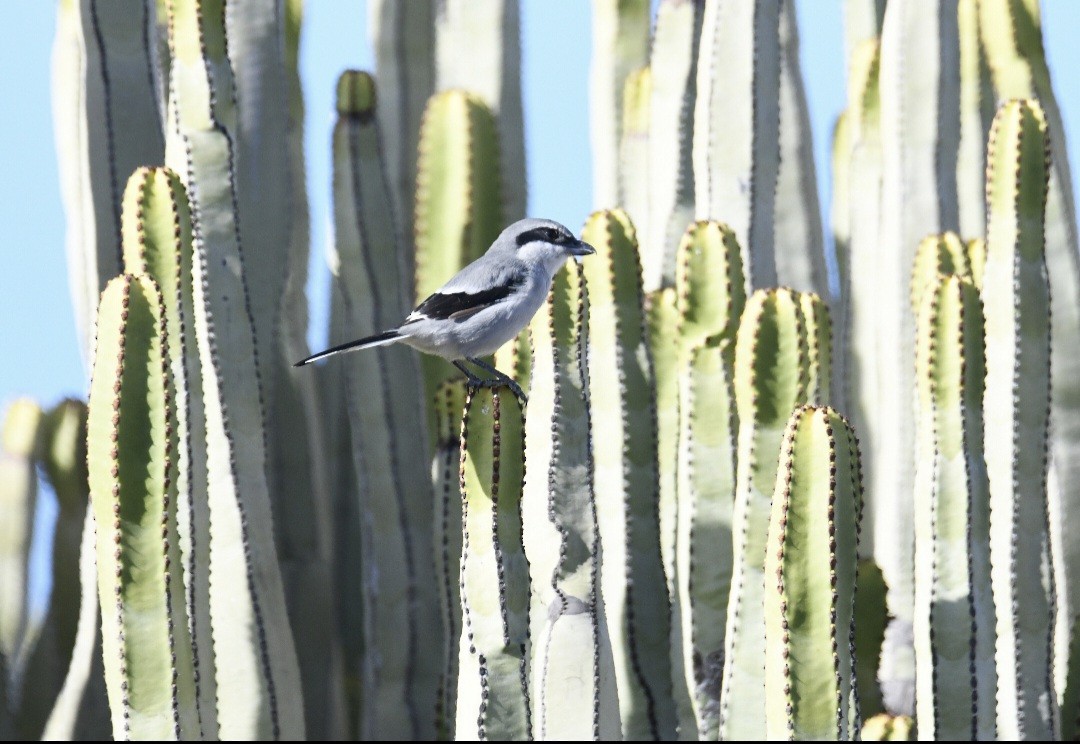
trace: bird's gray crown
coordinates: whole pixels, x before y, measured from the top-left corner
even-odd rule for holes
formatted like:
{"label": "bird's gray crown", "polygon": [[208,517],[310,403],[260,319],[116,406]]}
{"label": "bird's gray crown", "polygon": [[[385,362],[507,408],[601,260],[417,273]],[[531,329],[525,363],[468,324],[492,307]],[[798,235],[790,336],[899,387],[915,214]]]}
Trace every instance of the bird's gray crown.
{"label": "bird's gray crown", "polygon": [[576,238],[567,227],[553,220],[533,218],[526,218],[518,221],[505,228],[495,243],[515,249],[533,241],[559,245],[578,242]]}

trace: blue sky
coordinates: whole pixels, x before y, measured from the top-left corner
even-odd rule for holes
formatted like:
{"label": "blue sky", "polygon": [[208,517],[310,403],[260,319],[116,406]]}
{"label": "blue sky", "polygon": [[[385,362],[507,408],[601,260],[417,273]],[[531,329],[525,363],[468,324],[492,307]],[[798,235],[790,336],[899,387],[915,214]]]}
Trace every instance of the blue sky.
{"label": "blue sky", "polygon": [[[66,394],[84,396],[86,388],[69,297],[63,246],[64,219],[59,198],[49,96],[49,67],[55,10],[52,2],[23,2],[17,22],[5,24],[0,32],[0,100],[7,100],[6,115],[0,119],[0,224],[7,225],[0,260],[0,347],[10,360],[0,367],[0,404],[16,395],[32,395],[48,405]],[[588,125],[589,3],[584,0],[523,0],[523,72],[530,183],[530,214],[554,218],[578,228],[592,207]],[[372,68],[373,56],[367,40],[366,11],[362,0],[308,0],[302,51],[302,71],[308,107],[307,134],[308,184],[312,207],[312,343],[319,346],[325,338],[326,273],[323,258],[329,234],[329,144],[333,91],[337,73],[345,67]],[[822,203],[828,205],[828,142],[834,118],[845,102],[841,0],[797,0],[802,41],[802,60],[810,104]],[[1079,167],[1080,86],[1066,84],[1072,71],[1080,68],[1080,49],[1073,38],[1080,27],[1080,3],[1075,0],[1043,0],[1043,10],[1047,49],[1068,134],[1074,174]]]}

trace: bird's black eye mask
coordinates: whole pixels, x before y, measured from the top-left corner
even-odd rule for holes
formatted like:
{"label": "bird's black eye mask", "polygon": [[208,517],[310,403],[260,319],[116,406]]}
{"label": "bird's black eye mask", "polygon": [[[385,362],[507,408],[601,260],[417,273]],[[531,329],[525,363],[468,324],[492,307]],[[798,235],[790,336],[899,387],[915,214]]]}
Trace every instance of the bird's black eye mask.
{"label": "bird's black eye mask", "polygon": [[553,227],[537,227],[519,234],[516,239],[517,246],[521,247],[530,242],[536,241],[540,241],[559,245],[571,242],[572,236],[566,235]]}

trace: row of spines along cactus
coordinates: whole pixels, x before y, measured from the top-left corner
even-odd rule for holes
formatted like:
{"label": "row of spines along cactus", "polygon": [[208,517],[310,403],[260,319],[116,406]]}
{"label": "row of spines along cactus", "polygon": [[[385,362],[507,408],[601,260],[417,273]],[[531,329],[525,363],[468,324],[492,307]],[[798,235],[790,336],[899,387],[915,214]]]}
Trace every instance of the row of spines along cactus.
{"label": "row of spines along cactus", "polygon": [[[4,492],[12,514],[32,514],[38,465],[60,498],[51,603],[40,619],[26,609],[28,519],[13,519],[4,582],[5,735],[59,738],[676,738],[1072,738],[1076,715],[1071,478],[1080,287],[1067,161],[1032,1],[847,0],[852,96],[835,132],[833,226],[841,290],[828,292],[791,2],[661,2],[653,34],[645,0],[595,0],[594,117],[598,203],[582,234],[599,253],[563,271],[528,332],[495,359],[530,391],[526,411],[504,390],[466,390],[445,364],[398,348],[356,355],[304,378],[287,365],[305,355],[307,238],[297,60],[301,2],[176,0],[140,5],[88,0],[59,4],[55,87],[73,289],[93,370],[88,411],[71,401],[44,416],[28,401],[11,406],[4,432]],[[341,76],[333,140],[335,228],[330,341],[381,331],[487,245],[525,207],[517,2],[372,3],[378,73]]]}

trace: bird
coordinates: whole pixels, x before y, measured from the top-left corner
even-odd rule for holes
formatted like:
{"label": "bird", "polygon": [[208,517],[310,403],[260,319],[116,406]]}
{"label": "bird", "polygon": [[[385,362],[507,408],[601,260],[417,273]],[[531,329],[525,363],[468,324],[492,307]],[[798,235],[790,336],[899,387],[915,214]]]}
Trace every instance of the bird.
{"label": "bird", "polygon": [[[463,268],[439,289],[417,305],[398,327],[329,348],[295,363],[297,368],[337,354],[398,343],[403,343],[425,353],[445,358],[466,375],[469,384],[478,387],[507,386],[521,400],[528,400],[516,382],[483,359],[514,338],[529,322],[548,296],[555,276],[569,258],[579,258],[595,253],[595,247],[577,238],[563,225],[550,219],[524,218],[506,227],[483,255]],[[491,377],[481,377],[470,371],[465,362],[475,365]]]}

